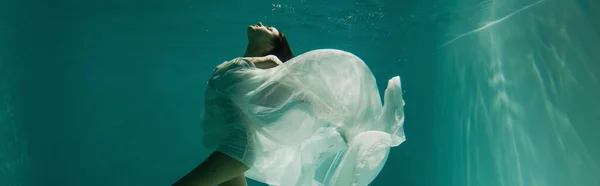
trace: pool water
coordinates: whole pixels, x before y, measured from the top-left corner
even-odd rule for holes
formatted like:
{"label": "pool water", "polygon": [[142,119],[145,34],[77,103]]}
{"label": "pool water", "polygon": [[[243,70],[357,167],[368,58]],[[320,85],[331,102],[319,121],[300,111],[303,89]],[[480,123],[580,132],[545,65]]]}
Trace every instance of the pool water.
{"label": "pool water", "polygon": [[[210,152],[202,148],[200,118],[203,107],[203,90],[215,65],[243,54],[246,46],[246,26],[260,21],[276,27],[285,33],[295,53],[300,54],[314,49],[331,48],[346,50],[362,58],[369,66],[377,79],[378,86],[383,89],[391,76],[401,75],[405,101],[405,129],[407,141],[392,150],[386,166],[371,185],[444,186],[600,186],[600,147],[598,134],[600,130],[600,24],[600,2],[592,0],[495,0],[417,1],[368,0],[195,1],[187,0],[163,1],[78,1],[0,0],[0,185],[46,186],[169,185],[202,161]],[[252,186],[262,185],[251,181]]]}

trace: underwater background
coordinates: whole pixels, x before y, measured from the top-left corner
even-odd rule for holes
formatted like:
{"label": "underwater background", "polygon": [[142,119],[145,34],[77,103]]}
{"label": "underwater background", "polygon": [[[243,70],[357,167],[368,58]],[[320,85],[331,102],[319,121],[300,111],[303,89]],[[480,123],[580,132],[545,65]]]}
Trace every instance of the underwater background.
{"label": "underwater background", "polygon": [[[217,64],[243,55],[246,45],[246,27],[259,21],[276,27],[285,33],[296,55],[315,49],[332,48],[348,51],[362,58],[371,69],[381,91],[392,76],[401,75],[404,92],[406,142],[392,149],[386,165],[371,186],[600,186],[600,0],[441,0],[419,1],[369,0],[260,0],[255,1],[129,0],[82,1],[78,0],[0,0],[0,186],[48,186],[169,185],[201,162],[210,153],[202,147],[200,123],[206,82]],[[262,185],[251,181],[252,186]]]}

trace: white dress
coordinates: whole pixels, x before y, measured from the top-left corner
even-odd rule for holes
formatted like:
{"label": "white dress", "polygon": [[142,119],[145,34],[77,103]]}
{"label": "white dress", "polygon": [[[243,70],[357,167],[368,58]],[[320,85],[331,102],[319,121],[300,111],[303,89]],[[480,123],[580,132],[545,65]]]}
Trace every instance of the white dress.
{"label": "white dress", "polygon": [[258,69],[251,62],[238,58],[224,63],[218,66],[208,84],[203,125],[205,146],[210,149],[222,152],[240,161],[251,168],[245,175],[249,178],[271,185],[294,186],[306,185],[365,186],[372,182],[383,166],[388,156],[390,147],[398,146],[405,140],[403,129],[404,118],[402,93],[399,76],[390,79],[385,92],[383,105],[373,74],[362,60],[351,53],[330,49],[312,50],[296,57],[283,64],[269,69]]}

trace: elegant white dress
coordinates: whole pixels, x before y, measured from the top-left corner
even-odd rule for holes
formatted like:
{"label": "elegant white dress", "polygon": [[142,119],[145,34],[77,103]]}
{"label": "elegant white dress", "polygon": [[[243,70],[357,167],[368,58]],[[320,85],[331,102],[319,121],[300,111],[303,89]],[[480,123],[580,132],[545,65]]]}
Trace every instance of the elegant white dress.
{"label": "elegant white dress", "polygon": [[240,58],[225,62],[217,67],[208,83],[206,95],[206,105],[203,124],[205,146],[210,149],[222,152],[240,161],[251,168],[245,175],[249,178],[271,185],[292,186],[308,185],[365,186],[372,182],[383,166],[388,156],[390,147],[395,147],[405,141],[403,129],[404,118],[402,92],[399,76],[390,79],[384,95],[383,105],[373,74],[362,60],[351,53],[332,49],[321,49],[311,51],[298,56],[277,67],[266,69],[258,69],[252,63]]}

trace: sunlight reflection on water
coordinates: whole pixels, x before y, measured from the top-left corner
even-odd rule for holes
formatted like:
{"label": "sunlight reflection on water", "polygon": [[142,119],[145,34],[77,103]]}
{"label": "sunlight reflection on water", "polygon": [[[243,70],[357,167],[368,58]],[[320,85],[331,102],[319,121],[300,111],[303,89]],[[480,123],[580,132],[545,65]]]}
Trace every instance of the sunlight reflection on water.
{"label": "sunlight reflection on water", "polygon": [[[445,73],[461,77],[453,80],[458,87],[445,87],[450,91],[460,95],[469,100],[456,99],[456,103],[462,102],[464,108],[456,116],[459,136],[456,146],[459,159],[466,164],[456,163],[456,169],[464,171],[454,185],[599,185],[598,159],[590,154],[597,153],[597,148],[588,139],[593,138],[588,131],[598,131],[597,118],[598,111],[597,100],[594,95],[600,95],[600,84],[596,72],[590,69],[599,69],[597,61],[600,57],[598,53],[593,51],[599,43],[598,37],[589,25],[581,21],[583,16],[578,6],[572,1],[545,0],[536,2],[517,8],[516,3],[489,1],[489,6],[483,8],[489,13],[482,16],[481,21],[489,24],[469,31],[457,31],[465,28],[454,28],[460,35],[454,37],[443,45],[447,51],[446,59],[448,67]],[[496,10],[515,9],[512,13],[500,15]]]}

